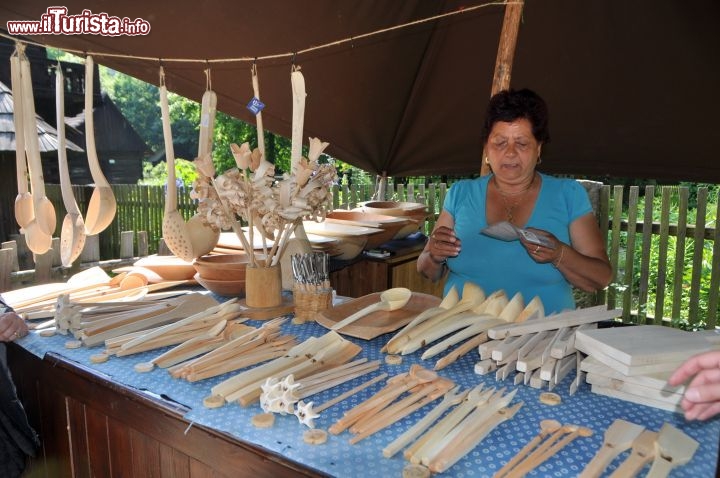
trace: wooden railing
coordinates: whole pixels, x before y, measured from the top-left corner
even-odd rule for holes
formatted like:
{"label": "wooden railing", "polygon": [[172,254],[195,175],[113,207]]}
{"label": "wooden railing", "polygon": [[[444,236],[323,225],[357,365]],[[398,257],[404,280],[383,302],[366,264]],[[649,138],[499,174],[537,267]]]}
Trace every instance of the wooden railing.
{"label": "wooden railing", "polygon": [[[600,226],[607,240],[607,248],[614,272],[612,284],[607,290],[591,295],[580,294],[581,303],[605,303],[623,308],[625,322],[663,323],[686,328],[714,328],[717,323],[720,289],[720,229],[716,226],[720,213],[717,196],[706,187],[698,188],[696,197],[691,203],[689,187],[666,186],[626,187],[586,183]],[[104,260],[119,257],[119,239],[121,231],[147,231],[150,253],[155,252],[160,238],[164,201],[164,188],[157,186],[113,185],[118,204],[117,218],[107,230],[100,234],[100,255]],[[384,200],[416,201],[426,204],[429,212],[425,232],[432,230],[450,185],[442,183],[416,186],[390,185]],[[372,198],[373,190],[370,186],[343,186],[335,188],[334,203],[335,208],[350,209]],[[49,185],[46,192],[56,206],[58,217],[58,236],[64,214],[58,186]],[[187,220],[196,212],[186,190],[179,193],[178,208]],[[75,187],[79,207],[84,211],[92,189]]]}

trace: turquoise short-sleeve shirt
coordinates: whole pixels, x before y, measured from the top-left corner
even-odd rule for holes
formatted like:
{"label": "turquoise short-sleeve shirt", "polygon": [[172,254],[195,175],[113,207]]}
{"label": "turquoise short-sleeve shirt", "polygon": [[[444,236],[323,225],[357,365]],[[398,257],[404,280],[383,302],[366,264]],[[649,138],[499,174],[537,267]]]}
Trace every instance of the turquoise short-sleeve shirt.
{"label": "turquoise short-sleeve shirt", "polygon": [[[575,308],[572,287],[551,263],[539,264],[532,259],[519,241],[506,242],[483,235],[479,231],[488,225],[486,217],[486,195],[491,174],[477,179],[459,181],[450,188],[443,207],[454,219],[456,234],[462,242],[462,251],[457,257],[448,259],[449,273],[446,282],[445,293],[454,285],[460,294],[465,282],[470,281],[482,287],[487,295],[502,288],[510,299],[520,291],[526,304],[537,295],[542,301],[546,314]],[[570,243],[569,227],[574,220],[593,211],[584,188],[575,180],[557,178],[541,174],[542,182],[535,206],[525,227],[531,227],[552,232],[561,242]]]}

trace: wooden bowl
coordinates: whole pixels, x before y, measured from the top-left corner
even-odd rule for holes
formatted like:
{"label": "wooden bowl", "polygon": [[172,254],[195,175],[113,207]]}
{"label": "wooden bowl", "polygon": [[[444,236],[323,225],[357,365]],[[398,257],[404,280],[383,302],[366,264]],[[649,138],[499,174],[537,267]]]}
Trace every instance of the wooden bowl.
{"label": "wooden bowl", "polygon": [[422,214],[424,218],[426,211],[426,206],[422,203],[391,201],[369,201],[367,202],[361,203],[359,209],[369,213],[396,216],[407,216],[414,217]]}
{"label": "wooden bowl", "polygon": [[233,297],[244,296],[245,292],[245,280],[216,280],[206,279],[195,273],[194,279],[202,286],[206,289],[218,295],[225,297]]}
{"label": "wooden bowl", "polygon": [[244,254],[231,254],[207,255],[197,259],[193,263],[194,268],[203,279],[224,281],[229,280],[245,280],[245,271],[249,260],[248,255]]}
{"label": "wooden bowl", "polygon": [[407,228],[409,224],[417,226],[407,218],[388,215],[381,215],[360,211],[335,210],[327,214],[326,221],[332,222],[361,225],[371,227],[380,228],[381,232],[368,236],[368,241],[365,247],[367,249],[373,249],[395,238],[401,230]]}
{"label": "wooden bowl", "polygon": [[334,258],[342,260],[351,260],[358,256],[366,247],[368,236],[361,236],[353,237],[350,236],[339,238],[339,241],[335,247],[336,255],[333,255]]}
{"label": "wooden bowl", "polygon": [[357,225],[326,222],[317,223],[313,221],[304,221],[305,229],[308,233],[330,237],[339,240],[332,248],[338,253],[334,257],[343,260],[348,260],[353,259],[359,255],[366,246],[369,236],[381,233],[383,229]]}
{"label": "wooden bowl", "polygon": [[153,255],[139,259],[133,265],[151,270],[167,281],[184,280],[188,280],[192,279],[196,271],[192,263],[175,256],[164,256]]}
{"label": "wooden bowl", "polygon": [[401,239],[414,232],[421,229],[427,216],[426,206],[420,203],[392,201],[368,201],[360,204],[356,211],[362,211],[374,214],[381,214],[406,218],[409,222],[396,233],[394,239]]}

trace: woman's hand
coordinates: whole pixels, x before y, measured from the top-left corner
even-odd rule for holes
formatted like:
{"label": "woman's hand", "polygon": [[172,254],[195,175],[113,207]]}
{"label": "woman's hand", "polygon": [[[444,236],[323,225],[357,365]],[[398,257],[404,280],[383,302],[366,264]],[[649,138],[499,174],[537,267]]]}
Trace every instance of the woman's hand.
{"label": "woman's hand", "polygon": [[525,238],[521,237],[520,240],[523,245],[532,259],[539,263],[548,263],[559,264],[562,259],[565,252],[563,248],[568,246],[560,241],[551,233],[544,230],[533,228],[526,228],[531,231],[549,244],[546,246],[527,241]]}
{"label": "woman's hand", "polygon": [[426,250],[434,261],[439,263],[444,261],[449,257],[454,257],[458,255],[461,249],[460,244],[460,239],[456,237],[453,229],[446,226],[438,226],[430,236]]}
{"label": "woman's hand", "polygon": [[28,328],[24,320],[19,315],[14,312],[7,312],[0,314],[0,341],[9,342],[25,336],[28,334]]}
{"label": "woman's hand", "polygon": [[681,404],[687,420],[706,420],[720,413],[720,351],[710,351],[692,357],[683,363],[668,380],[668,384],[675,386],[680,385],[690,380],[686,387]]}
{"label": "woman's hand", "polygon": [[418,258],[417,263],[417,270],[425,277],[435,282],[442,278],[448,270],[446,262],[447,258],[452,257],[456,257],[460,252],[461,246],[460,239],[455,236],[454,229],[454,221],[447,211],[442,211],[438,217],[435,228],[425,245],[423,251]]}

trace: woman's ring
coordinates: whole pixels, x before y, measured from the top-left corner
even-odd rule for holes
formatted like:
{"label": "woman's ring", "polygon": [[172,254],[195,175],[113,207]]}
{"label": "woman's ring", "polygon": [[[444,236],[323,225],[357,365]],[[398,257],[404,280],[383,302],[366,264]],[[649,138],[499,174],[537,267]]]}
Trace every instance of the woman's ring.
{"label": "woman's ring", "polygon": [[13,340],[14,340],[19,338],[19,331],[16,331],[13,335]]}
{"label": "woman's ring", "polygon": [[533,252],[534,254],[538,254],[540,246],[538,245],[537,245],[535,250]]}

